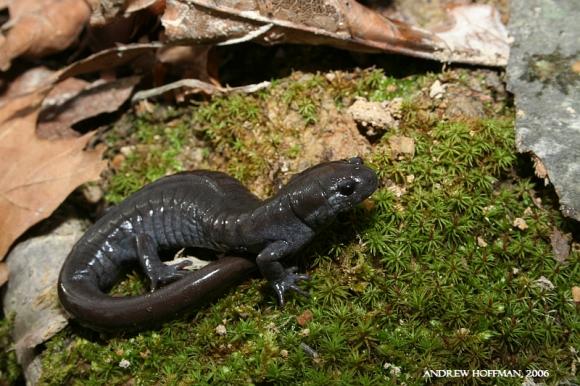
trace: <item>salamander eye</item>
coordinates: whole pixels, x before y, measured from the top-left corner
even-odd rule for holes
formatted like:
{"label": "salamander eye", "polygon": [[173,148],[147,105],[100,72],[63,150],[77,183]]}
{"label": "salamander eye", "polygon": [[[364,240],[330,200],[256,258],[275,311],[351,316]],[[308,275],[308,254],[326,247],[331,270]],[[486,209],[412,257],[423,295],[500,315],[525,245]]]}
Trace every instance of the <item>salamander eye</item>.
{"label": "salamander eye", "polygon": [[349,180],[344,180],[339,182],[338,187],[338,191],[341,195],[345,196],[349,196],[353,193],[354,193],[356,185],[356,182],[353,180],[347,179]]}

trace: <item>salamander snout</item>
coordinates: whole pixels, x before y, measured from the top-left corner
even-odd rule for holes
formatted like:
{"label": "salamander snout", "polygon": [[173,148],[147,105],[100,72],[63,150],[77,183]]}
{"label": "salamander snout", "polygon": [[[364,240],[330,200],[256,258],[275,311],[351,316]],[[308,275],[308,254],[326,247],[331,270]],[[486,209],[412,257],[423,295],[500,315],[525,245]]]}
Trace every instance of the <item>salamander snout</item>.
{"label": "salamander snout", "polygon": [[319,181],[321,185],[325,190],[325,195],[331,207],[333,212],[338,213],[349,209],[360,203],[371,195],[378,188],[378,178],[374,170],[364,165],[362,159],[358,157],[354,157],[346,160],[328,163],[326,168],[319,173]]}
{"label": "salamander snout", "polygon": [[377,175],[374,170],[366,166],[362,165],[359,168],[355,169],[356,173],[354,178],[359,186],[359,191],[358,193],[360,201],[364,200],[374,193],[378,186],[378,179]]}

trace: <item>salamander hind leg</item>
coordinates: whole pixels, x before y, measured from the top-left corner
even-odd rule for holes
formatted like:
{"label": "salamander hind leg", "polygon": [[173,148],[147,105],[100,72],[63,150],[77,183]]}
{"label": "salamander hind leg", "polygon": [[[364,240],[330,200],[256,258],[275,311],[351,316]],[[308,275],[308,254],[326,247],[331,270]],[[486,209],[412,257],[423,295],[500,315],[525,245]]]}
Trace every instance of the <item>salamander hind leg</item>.
{"label": "salamander hind leg", "polygon": [[190,272],[182,269],[192,263],[187,261],[171,266],[164,264],[161,260],[158,253],[156,244],[153,238],[147,234],[140,234],[136,236],[136,245],[140,264],[145,274],[150,279],[150,290],[153,291],[161,286],[177,280],[183,277]]}

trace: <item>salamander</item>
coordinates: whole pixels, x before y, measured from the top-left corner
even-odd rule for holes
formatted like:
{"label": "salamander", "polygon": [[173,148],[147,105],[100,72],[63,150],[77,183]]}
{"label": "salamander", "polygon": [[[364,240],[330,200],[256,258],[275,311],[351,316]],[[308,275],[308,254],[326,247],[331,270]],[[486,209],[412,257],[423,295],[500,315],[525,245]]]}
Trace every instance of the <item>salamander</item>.
{"label": "salamander", "polygon": [[[309,277],[298,273],[295,267],[285,269],[280,260],[296,253],[341,212],[349,210],[371,195],[377,188],[378,180],[375,172],[364,164],[360,157],[318,164],[296,175],[272,197],[261,201],[237,180],[224,173],[204,170],[184,172],[165,177],[145,186],[111,209],[90,227],[74,246],[64,262],[58,281],[58,293],[62,306],[83,325],[99,330],[109,330],[138,328],[162,321],[183,310],[199,306],[246,278],[257,268],[272,286],[280,306],[284,306],[284,295],[288,290],[305,294],[298,284]],[[186,263],[167,265],[160,259],[159,251],[183,247],[203,248],[223,254],[235,254],[249,257],[221,257],[194,273],[185,269]],[[140,265],[152,291],[143,295],[114,297],[107,293],[122,277],[127,268],[136,264]]]}

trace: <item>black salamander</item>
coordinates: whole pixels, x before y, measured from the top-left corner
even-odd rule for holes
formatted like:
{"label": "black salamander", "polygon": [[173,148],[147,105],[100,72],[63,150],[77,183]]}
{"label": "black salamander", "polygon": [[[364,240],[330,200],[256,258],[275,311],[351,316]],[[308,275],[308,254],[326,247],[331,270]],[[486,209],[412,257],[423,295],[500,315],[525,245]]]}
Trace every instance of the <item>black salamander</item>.
{"label": "black salamander", "polygon": [[[266,200],[260,200],[234,178],[220,172],[202,171],[185,172],[162,178],[144,187],[113,208],[88,229],[69,254],[60,273],[58,287],[59,297],[63,307],[84,325],[96,329],[127,329],[149,325],[168,318],[180,311],[203,304],[247,277],[257,266],[263,276],[267,278],[275,291],[279,304],[283,305],[285,291],[305,292],[297,285],[308,276],[296,273],[296,267],[285,269],[280,262],[284,257],[294,254],[310,241],[317,232],[340,213],[350,209],[371,195],[377,188],[377,177],[374,171],[363,164],[362,159],[356,157],[347,160],[328,162],[314,166],[293,177],[277,194]],[[162,263],[158,250],[182,247],[198,247],[222,253],[237,253],[252,254],[256,258],[223,257],[194,272],[186,271],[184,263],[171,266]],[[140,296],[114,297],[106,293],[120,279],[126,267],[138,262],[149,280],[151,292]]]}

